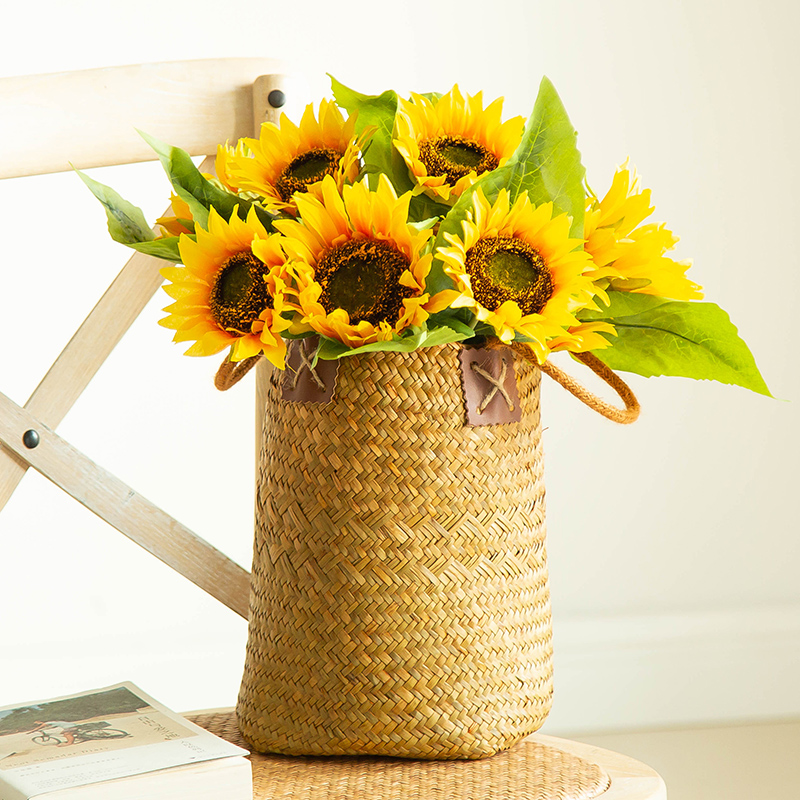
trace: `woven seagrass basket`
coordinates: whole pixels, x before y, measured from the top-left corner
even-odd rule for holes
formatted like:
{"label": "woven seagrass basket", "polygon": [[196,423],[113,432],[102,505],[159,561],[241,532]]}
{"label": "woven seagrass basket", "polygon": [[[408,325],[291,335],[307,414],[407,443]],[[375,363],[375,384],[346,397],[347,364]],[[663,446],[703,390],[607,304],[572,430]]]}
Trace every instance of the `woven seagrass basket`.
{"label": "woven seagrass basket", "polygon": [[545,543],[545,514],[539,403],[539,370],[517,359],[516,365],[521,421],[474,427],[467,424],[458,345],[445,345],[404,354],[383,352],[341,359],[333,399],[326,403],[293,402],[283,398],[284,372],[264,372],[266,404],[259,472],[249,637],[237,717],[244,738],[257,751],[297,755],[379,755],[429,759],[477,759],[505,750],[541,726],[550,708],[552,695],[551,624]]}

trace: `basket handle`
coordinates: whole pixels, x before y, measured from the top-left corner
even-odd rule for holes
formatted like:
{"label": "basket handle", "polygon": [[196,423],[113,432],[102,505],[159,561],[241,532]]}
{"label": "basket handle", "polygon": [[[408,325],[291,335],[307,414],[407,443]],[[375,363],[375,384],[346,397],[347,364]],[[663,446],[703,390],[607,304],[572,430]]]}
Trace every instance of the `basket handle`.
{"label": "basket handle", "polygon": [[227,357],[221,364],[215,376],[214,383],[215,387],[221,391],[226,391],[240,381],[258,362],[262,356],[260,354],[249,357],[237,362],[233,362]]}
{"label": "basket handle", "polygon": [[590,352],[576,353],[571,354],[583,363],[616,392],[625,405],[624,410],[614,406],[591,393],[575,379],[550,362],[539,364],[530,348],[521,343],[511,343],[510,347],[524,359],[534,364],[582,402],[608,419],[619,424],[630,424],[638,418],[640,413],[639,402],[628,385],[602,361]]}

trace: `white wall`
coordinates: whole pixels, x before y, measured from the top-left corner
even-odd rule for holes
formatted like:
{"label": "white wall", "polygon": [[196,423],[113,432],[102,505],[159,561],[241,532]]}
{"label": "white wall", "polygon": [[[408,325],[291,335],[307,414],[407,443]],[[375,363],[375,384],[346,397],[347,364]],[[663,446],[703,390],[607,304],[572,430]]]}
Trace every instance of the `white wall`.
{"label": "white wall", "polygon": [[[682,236],[679,256],[695,258],[693,277],[733,316],[779,402],[716,384],[631,377],[644,409],[641,421],[625,430],[591,413],[555,386],[545,389],[549,538],[556,641],[556,703],[548,728],[551,732],[800,714],[800,558],[795,504],[798,469],[797,357],[798,259],[798,31],[800,7],[789,0],[619,0],[351,3],[248,4],[240,17],[207,0],[195,0],[196,13],[175,2],[41,2],[4,10],[0,76],[187,58],[266,55],[286,59],[312,99],[327,90],[326,71],[360,91],[447,89],[457,80],[466,91],[506,96],[508,113],[528,114],[542,73],[553,79],[573,119],[592,186],[604,191],[615,165],[629,155],[653,190],[658,214]],[[234,704],[243,658],[245,623],[143,552],[36,474],[28,474],[0,518],[0,705],[131,679],[179,710]],[[59,429],[59,434],[245,565],[249,564],[252,484],[252,383],[220,396],[211,386],[214,361],[184,359],[155,322],[167,298],[156,297]],[[73,175],[0,182],[0,227],[3,249],[0,285],[0,390],[22,404],[128,254],[104,238],[103,213]],[[153,164],[97,173],[153,216],[165,205],[168,187]]]}

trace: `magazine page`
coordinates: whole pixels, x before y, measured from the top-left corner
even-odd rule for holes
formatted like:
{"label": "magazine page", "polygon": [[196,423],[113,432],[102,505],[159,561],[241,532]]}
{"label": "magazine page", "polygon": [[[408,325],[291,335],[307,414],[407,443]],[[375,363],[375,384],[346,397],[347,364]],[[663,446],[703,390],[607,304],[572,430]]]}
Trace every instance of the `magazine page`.
{"label": "magazine page", "polygon": [[5,782],[32,796],[43,793],[224,757],[246,755],[246,751],[219,738],[179,716],[154,700],[131,683],[125,683],[52,700],[0,708],[0,786]]}

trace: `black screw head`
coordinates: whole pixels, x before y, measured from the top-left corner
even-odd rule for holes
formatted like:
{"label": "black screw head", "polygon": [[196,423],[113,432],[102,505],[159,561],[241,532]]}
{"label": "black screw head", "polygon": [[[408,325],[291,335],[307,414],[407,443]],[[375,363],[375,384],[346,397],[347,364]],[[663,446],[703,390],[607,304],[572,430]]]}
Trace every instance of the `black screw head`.
{"label": "black screw head", "polygon": [[23,434],[22,441],[26,448],[32,449],[38,446],[40,442],[40,437],[38,433],[34,429],[29,429]]}
{"label": "black screw head", "polygon": [[274,108],[280,108],[284,106],[286,101],[286,95],[281,89],[273,89],[268,96],[268,103]]}

